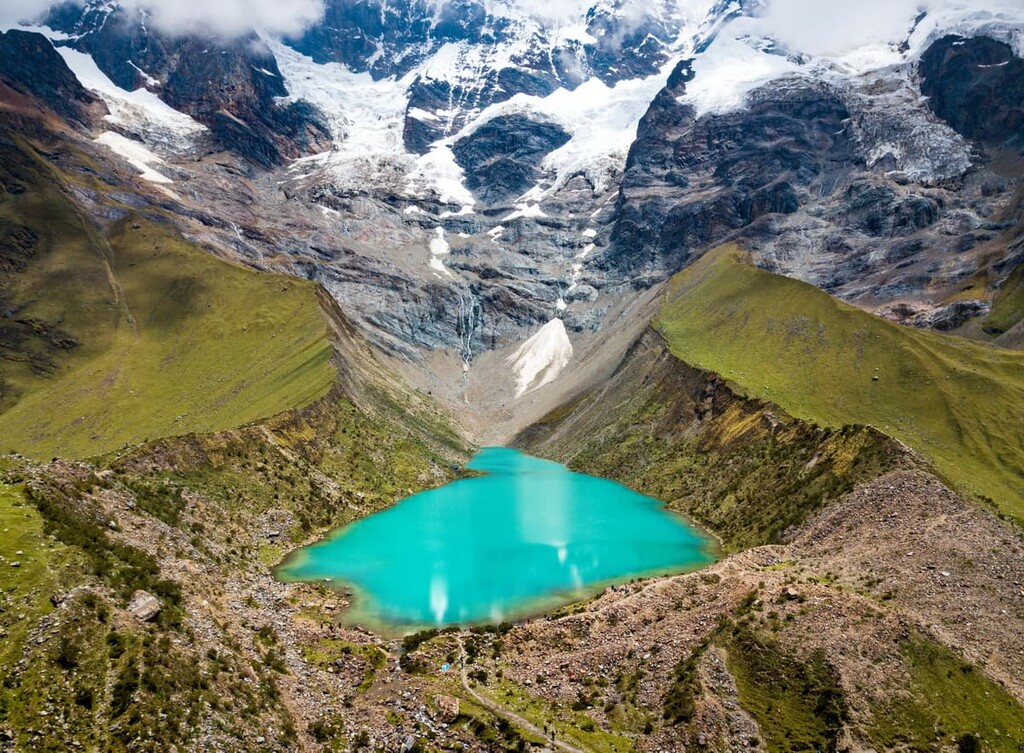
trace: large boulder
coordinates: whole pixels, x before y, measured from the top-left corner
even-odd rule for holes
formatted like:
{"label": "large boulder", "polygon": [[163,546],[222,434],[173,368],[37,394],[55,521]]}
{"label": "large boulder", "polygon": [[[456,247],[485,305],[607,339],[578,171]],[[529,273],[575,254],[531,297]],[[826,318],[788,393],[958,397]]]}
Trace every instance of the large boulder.
{"label": "large boulder", "polygon": [[136,619],[142,622],[146,622],[154,619],[162,610],[162,604],[155,596],[143,590],[136,590],[133,595],[127,606],[127,611]]}
{"label": "large boulder", "polygon": [[434,703],[436,710],[435,718],[440,722],[450,724],[456,721],[460,713],[460,703],[458,698],[446,695],[437,695],[434,699]]}

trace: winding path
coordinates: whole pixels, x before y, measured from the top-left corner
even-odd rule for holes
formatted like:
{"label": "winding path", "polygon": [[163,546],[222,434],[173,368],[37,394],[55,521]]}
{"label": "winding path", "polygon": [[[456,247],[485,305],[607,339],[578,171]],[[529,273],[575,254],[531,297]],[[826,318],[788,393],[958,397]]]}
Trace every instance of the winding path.
{"label": "winding path", "polygon": [[567,753],[589,753],[584,750],[573,746],[561,740],[551,737],[526,719],[489,698],[478,693],[470,687],[466,665],[467,656],[462,637],[458,636],[458,641],[460,652],[460,678],[464,689],[475,701],[493,713],[515,724],[540,739],[546,740],[550,744]]}

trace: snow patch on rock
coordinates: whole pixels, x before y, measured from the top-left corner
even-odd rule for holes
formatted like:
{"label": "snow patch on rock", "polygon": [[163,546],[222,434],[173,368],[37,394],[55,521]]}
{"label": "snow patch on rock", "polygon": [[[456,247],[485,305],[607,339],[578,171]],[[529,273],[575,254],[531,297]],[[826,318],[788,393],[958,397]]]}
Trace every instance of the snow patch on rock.
{"label": "snow patch on rock", "polygon": [[152,183],[171,184],[173,181],[153,168],[152,166],[166,164],[164,160],[148,149],[142,144],[127,138],[115,132],[108,131],[96,138],[95,142],[102,144],[121,157],[138,170],[142,179]]}
{"label": "snow patch on rock", "polygon": [[464,180],[465,174],[462,168],[457,164],[450,148],[445,145],[438,145],[429,152],[417,159],[407,177],[404,187],[406,195],[415,196],[433,195],[441,203],[462,205],[460,211],[464,213],[467,207],[471,210],[476,201],[471,192],[465,187]]}
{"label": "snow patch on rock", "polygon": [[692,104],[698,117],[708,114],[728,112],[744,106],[748,94],[754,89],[770,81],[799,70],[798,64],[781,55],[768,53],[751,44],[751,39],[721,38],[704,53],[696,57],[693,65],[694,79],[686,85],[686,94],[679,100],[685,104]]}
{"label": "snow patch on rock", "polygon": [[501,218],[501,222],[508,222],[520,218],[541,218],[549,216],[541,209],[540,204],[533,204],[525,202],[516,205],[514,211]]}
{"label": "snow patch on rock", "polygon": [[528,392],[539,388],[555,380],[572,358],[573,349],[562,319],[556,318],[550,321],[521,345],[509,358],[508,362],[516,373],[516,397],[520,397]]}
{"label": "snow patch on rock", "polygon": [[208,129],[187,115],[172,108],[161,100],[157,95],[143,88],[130,92],[118,87],[100,70],[90,55],[65,47],[56,47],[58,52],[84,87],[93,91],[104,101],[111,113],[104,118],[110,123],[152,145],[156,145],[174,152],[184,151],[191,147],[198,136]]}
{"label": "snow patch on rock", "polygon": [[435,236],[429,241],[429,249],[431,256],[429,262],[429,267],[441,276],[453,276],[448,268],[444,266],[441,257],[448,255],[450,251],[450,245],[447,240],[445,229],[438,226],[435,230]]}

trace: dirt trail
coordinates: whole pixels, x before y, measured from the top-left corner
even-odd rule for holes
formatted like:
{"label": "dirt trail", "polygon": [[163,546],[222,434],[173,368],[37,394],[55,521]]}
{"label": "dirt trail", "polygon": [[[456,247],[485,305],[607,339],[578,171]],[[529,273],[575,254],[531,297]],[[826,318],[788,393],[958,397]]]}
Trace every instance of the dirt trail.
{"label": "dirt trail", "polygon": [[546,733],[521,716],[507,709],[491,699],[476,692],[470,687],[466,666],[466,660],[467,656],[461,636],[458,640],[460,652],[460,674],[461,682],[466,692],[478,703],[493,713],[502,717],[541,739],[547,740],[549,744],[567,753],[589,753],[584,750],[573,746],[558,739],[549,737]]}

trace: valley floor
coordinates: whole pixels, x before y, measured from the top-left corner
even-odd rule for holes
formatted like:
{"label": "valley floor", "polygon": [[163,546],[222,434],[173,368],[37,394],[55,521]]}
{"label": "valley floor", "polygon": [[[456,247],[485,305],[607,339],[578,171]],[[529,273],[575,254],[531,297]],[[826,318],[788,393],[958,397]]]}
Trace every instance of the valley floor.
{"label": "valley floor", "polygon": [[[398,641],[339,623],[350,598],[327,587],[277,583],[271,570],[282,554],[322,528],[301,534],[294,500],[329,492],[333,480],[302,459],[287,460],[289,424],[266,430],[228,434],[218,439],[166,440],[103,469],[79,463],[8,469],[21,482],[3,491],[4,526],[24,515],[34,533],[12,539],[22,552],[19,569],[4,548],[3,644],[6,681],[0,695],[0,737],[11,750],[107,750],[519,750],[524,745],[567,751],[875,749],[950,750],[975,735],[985,750],[1016,751],[1024,741],[1024,542],[1016,528],[982,508],[964,503],[929,473],[904,466],[863,483],[789,532],[784,543],[749,547],[698,573],[613,586],[594,599],[524,623],[467,631],[427,631]],[[60,526],[63,515],[108,521],[97,535],[159,561],[159,576],[180,583],[180,595],[159,590],[166,609],[155,622],[141,622],[125,610],[118,582],[81,566],[93,555]],[[340,492],[353,517],[388,502]],[[449,478],[445,466],[404,477],[413,489]],[[310,484],[294,499],[286,493],[288,474],[301,467]]]}

